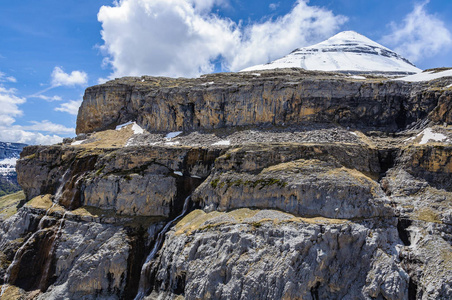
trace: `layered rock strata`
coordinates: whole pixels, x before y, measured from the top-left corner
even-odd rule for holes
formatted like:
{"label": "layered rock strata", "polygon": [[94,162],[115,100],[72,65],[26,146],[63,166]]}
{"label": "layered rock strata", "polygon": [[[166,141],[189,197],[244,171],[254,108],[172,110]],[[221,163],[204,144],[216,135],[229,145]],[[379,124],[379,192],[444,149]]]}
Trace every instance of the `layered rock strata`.
{"label": "layered rock strata", "polygon": [[[196,79],[126,78],[88,89],[78,117],[78,131],[85,133],[60,145],[26,147],[17,166],[19,180],[28,202],[15,214],[0,223],[0,276],[2,299],[277,299],[450,299],[452,295],[452,234],[451,153],[452,131],[449,123],[448,79],[419,84],[388,81],[380,78],[356,79],[344,75],[288,70],[258,74],[216,74]],[[115,126],[130,120],[136,121],[146,132],[136,131],[133,124],[111,131]],[[186,199],[190,199],[186,216],[177,220]],[[155,242],[159,233],[163,238],[161,244]]]}
{"label": "layered rock strata", "polygon": [[[108,129],[131,120],[135,120],[148,131],[188,131],[252,125],[272,125],[280,126],[312,122],[334,123],[355,128],[389,131],[404,129],[407,125],[425,118],[441,102],[446,102],[450,97],[450,91],[431,92],[422,85],[378,78],[367,80],[360,80],[341,74],[302,71],[295,69],[282,71],[263,71],[259,73],[222,74],[208,75],[195,79],[174,79],[158,77],[124,78],[87,89],[77,118],[77,133],[86,133]],[[432,117],[436,121],[448,121],[448,104],[437,109]]]}

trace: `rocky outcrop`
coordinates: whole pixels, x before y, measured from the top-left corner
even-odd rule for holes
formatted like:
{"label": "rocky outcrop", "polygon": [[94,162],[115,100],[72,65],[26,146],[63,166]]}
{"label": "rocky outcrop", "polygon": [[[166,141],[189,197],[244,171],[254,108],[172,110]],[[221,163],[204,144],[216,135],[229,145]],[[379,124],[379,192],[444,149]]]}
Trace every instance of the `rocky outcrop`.
{"label": "rocky outcrop", "polygon": [[77,133],[86,133],[108,129],[131,120],[135,120],[148,131],[189,131],[251,125],[283,126],[289,124],[298,124],[306,122],[334,123],[355,128],[373,130],[394,131],[402,129],[412,123],[423,119],[436,108],[433,119],[438,122],[448,122],[447,111],[447,92],[443,96],[441,91],[426,92],[422,85],[384,79],[364,80],[355,80],[342,74],[309,72],[295,69],[282,71],[263,71],[258,74],[246,73],[214,74],[195,79],[175,79],[149,77],[120,79],[87,89],[77,118]]}
{"label": "rocky outcrop", "polygon": [[351,219],[392,215],[389,203],[380,187],[371,177],[378,178],[381,169],[378,157],[378,151],[362,146],[355,146],[339,144],[307,145],[285,144],[287,145],[255,145],[231,150],[217,159],[215,171],[196,191],[193,197],[194,201],[199,201],[206,210],[214,210],[225,211],[244,207],[269,208],[277,209],[301,216],[320,216],[330,218],[342,218]]}
{"label": "rocky outcrop", "polygon": [[183,295],[189,299],[204,299],[208,298],[223,299],[331,299],[346,298],[363,299],[368,298],[403,299],[407,298],[409,276],[401,267],[394,254],[398,239],[397,230],[390,220],[380,222],[366,221],[356,223],[344,220],[321,218],[297,218],[290,214],[267,210],[262,211],[243,209],[227,213],[208,213],[195,211],[182,220],[167,237],[167,242],[154,266],[154,283],[152,295],[165,295],[161,299],[172,299],[177,295]]}
{"label": "rocky outcrop", "polygon": [[[414,299],[451,299],[452,208],[450,153],[452,134],[447,117],[449,80],[417,84],[383,80],[379,78],[355,79],[345,75],[284,70],[275,72],[209,75],[198,79],[143,78],[125,78],[87,89],[78,118],[78,131],[87,133],[59,145],[25,147],[17,166],[18,174],[27,202],[0,222],[0,278],[2,298],[47,299]],[[115,126],[130,120],[138,122],[112,131]],[[137,124],[147,130],[136,130]]]}
{"label": "rocky outcrop", "polygon": [[84,149],[62,146],[33,146],[25,149],[17,166],[19,173],[19,181],[23,188],[28,200],[40,195],[49,194],[53,195],[54,201],[60,205],[73,210],[83,206],[90,206],[105,210],[113,210],[116,214],[123,215],[155,216],[170,217],[172,209],[178,202],[183,201],[200,182],[202,178],[207,177],[215,158],[219,155],[221,150],[210,150],[199,148],[175,148],[149,147],[145,148],[131,147],[119,149]]}

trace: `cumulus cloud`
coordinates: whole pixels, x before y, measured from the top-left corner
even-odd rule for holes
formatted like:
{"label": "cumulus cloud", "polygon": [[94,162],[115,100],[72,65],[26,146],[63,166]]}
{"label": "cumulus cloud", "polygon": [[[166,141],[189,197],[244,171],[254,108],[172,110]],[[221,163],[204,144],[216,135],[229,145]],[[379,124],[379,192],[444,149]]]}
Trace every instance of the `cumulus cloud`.
{"label": "cumulus cloud", "polygon": [[102,24],[102,37],[105,43],[101,48],[108,56],[114,71],[113,77],[146,74],[176,76],[196,76],[201,73],[208,73],[213,71],[212,61],[219,57],[227,49],[231,49],[239,38],[239,32],[232,21],[220,18],[214,15],[205,13],[206,9],[211,8],[215,1],[205,1],[171,0],[122,0],[114,7],[102,6],[97,17]]}
{"label": "cumulus cloud", "polygon": [[70,100],[69,102],[63,103],[58,107],[54,109],[56,110],[54,111],[59,111],[68,113],[72,115],[76,115],[78,114],[78,110],[82,102],[82,100]]}
{"label": "cumulus cloud", "polygon": [[230,69],[236,71],[252,65],[266,63],[286,55],[296,48],[313,44],[331,36],[338,30],[340,26],[348,20],[343,16],[335,16],[332,12],[319,7],[309,6],[306,1],[299,0],[289,13],[274,20],[268,20],[264,22],[251,25],[245,28],[240,45],[229,59],[230,65]]}
{"label": "cumulus cloud", "polygon": [[17,126],[16,124],[15,128],[23,130],[33,131],[37,131],[50,133],[65,134],[71,134],[75,133],[75,129],[73,128],[69,128],[62,125],[53,123],[47,120],[42,120],[44,121],[30,121],[31,125],[23,126]]}
{"label": "cumulus cloud", "polygon": [[55,67],[51,75],[51,83],[52,87],[63,86],[67,86],[86,85],[88,81],[88,77],[86,73],[82,71],[73,71],[69,74],[70,73],[65,73],[63,69],[60,67]]}
{"label": "cumulus cloud", "polygon": [[16,89],[8,89],[0,85],[0,126],[9,126],[15,122],[15,117],[22,115],[23,112],[19,109],[19,105],[25,103],[26,99],[16,95]]}
{"label": "cumulus cloud", "polygon": [[62,125],[53,123],[47,120],[41,121],[30,121],[30,125],[20,126],[22,125],[14,125],[6,126],[0,125],[0,141],[24,143],[29,144],[40,144],[44,145],[53,144],[61,142],[63,138],[59,135],[75,135],[75,129],[66,127]]}
{"label": "cumulus cloud", "polygon": [[452,37],[451,33],[446,27],[443,21],[436,16],[428,13],[425,8],[429,1],[425,1],[415,5],[413,11],[408,14],[400,24],[392,23],[390,25],[392,33],[384,37],[381,42],[393,47],[395,51],[414,61],[417,61],[423,58],[434,56],[444,49],[452,45]]}
{"label": "cumulus cloud", "polygon": [[[26,99],[17,95],[17,90],[13,89],[9,89],[1,85],[0,86],[0,141],[7,142],[14,142],[30,144],[54,144],[62,141],[62,138],[56,134],[75,134],[75,128],[68,128],[62,125],[52,123],[46,120],[41,122],[32,121],[30,125],[25,126],[17,125],[13,125],[16,121],[16,117],[23,115],[23,111],[19,107],[20,105],[25,103]],[[43,134],[42,132],[47,133],[49,134]]]}
{"label": "cumulus cloud", "polygon": [[247,25],[238,24],[229,19],[220,17],[212,12],[212,7],[226,3],[216,0],[121,0],[113,6],[102,6],[98,14],[98,19],[102,24],[102,37],[105,44],[100,48],[107,57],[106,62],[114,68],[111,77],[147,74],[151,75],[180,76],[194,77],[214,70],[214,63],[220,61],[224,69],[236,71],[254,64],[264,63],[287,54],[295,48],[317,42],[335,33],[346,20],[344,16],[335,16],[332,12],[322,8],[307,5],[307,0],[298,0],[291,11],[286,15],[276,19],[268,19],[261,22]]}
{"label": "cumulus cloud", "polygon": [[55,144],[60,142],[64,139],[57,135],[45,135],[41,133],[37,132],[32,132],[23,130],[19,128],[7,128],[0,126],[0,141],[9,142],[13,142],[29,144],[37,144],[46,145]]}

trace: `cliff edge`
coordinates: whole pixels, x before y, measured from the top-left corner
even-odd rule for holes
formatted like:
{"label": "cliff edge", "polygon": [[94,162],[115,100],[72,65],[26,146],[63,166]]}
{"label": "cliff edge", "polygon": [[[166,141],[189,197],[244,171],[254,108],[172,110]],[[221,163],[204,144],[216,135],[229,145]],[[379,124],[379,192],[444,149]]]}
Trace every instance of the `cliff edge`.
{"label": "cliff edge", "polygon": [[381,77],[286,69],[253,73],[212,74],[195,79],[151,77],[121,78],[87,89],[77,119],[77,137],[58,145],[25,147],[17,164],[18,179],[28,202],[0,224],[0,276],[2,299],[262,299],[450,299],[452,295],[452,131],[450,77],[421,82],[396,81]]}

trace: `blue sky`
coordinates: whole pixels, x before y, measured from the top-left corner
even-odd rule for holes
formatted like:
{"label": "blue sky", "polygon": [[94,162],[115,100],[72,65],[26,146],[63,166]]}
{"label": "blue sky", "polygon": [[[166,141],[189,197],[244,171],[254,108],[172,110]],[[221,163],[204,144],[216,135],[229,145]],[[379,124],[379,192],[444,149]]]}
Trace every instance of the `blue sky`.
{"label": "blue sky", "polygon": [[313,0],[309,1],[243,0],[124,0],[115,2],[99,0],[40,0],[2,1],[0,5],[0,141],[46,144],[58,142],[62,137],[74,136],[76,113],[86,87],[117,77],[128,75],[196,76],[215,71],[234,71],[279,58],[296,48],[317,43],[343,30],[354,30],[402,54],[422,69],[452,65],[452,0],[415,1],[411,0]]}

